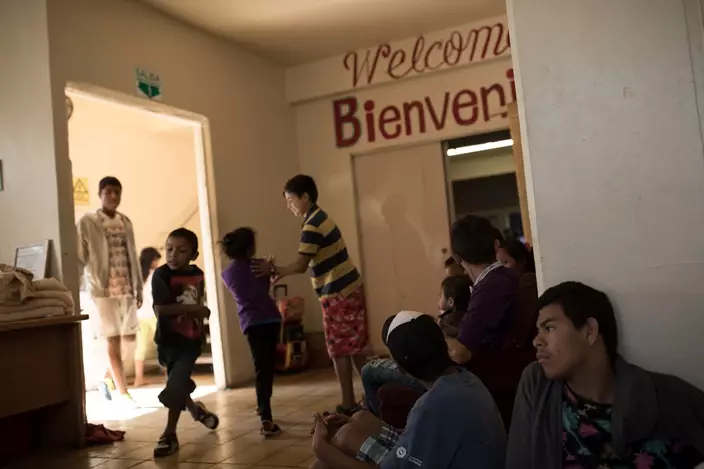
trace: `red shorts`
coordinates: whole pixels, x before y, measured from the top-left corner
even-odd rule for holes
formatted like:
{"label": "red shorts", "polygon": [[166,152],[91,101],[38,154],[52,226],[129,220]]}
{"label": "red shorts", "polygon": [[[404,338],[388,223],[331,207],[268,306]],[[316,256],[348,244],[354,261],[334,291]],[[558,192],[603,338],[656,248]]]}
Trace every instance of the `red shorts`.
{"label": "red shorts", "polygon": [[338,297],[326,298],[321,300],[323,316],[323,321],[327,350],[330,357],[359,355],[367,344],[368,338],[365,295],[362,286],[345,298]]}

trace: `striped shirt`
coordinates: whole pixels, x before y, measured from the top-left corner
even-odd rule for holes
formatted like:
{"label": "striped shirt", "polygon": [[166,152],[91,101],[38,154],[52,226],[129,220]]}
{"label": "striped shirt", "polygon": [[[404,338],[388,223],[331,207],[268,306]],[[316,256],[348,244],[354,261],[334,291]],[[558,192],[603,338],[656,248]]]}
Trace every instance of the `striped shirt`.
{"label": "striped shirt", "polygon": [[305,217],[301,233],[301,240],[299,248],[299,253],[310,257],[310,268],[313,286],[320,299],[338,296],[345,298],[362,286],[361,276],[349,257],[346,246],[339,229],[323,210],[315,205]]}

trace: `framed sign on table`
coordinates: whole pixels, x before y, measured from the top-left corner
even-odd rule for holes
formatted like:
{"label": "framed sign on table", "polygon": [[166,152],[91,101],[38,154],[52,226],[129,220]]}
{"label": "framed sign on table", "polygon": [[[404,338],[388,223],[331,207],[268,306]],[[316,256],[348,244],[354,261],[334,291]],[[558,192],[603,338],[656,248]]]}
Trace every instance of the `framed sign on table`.
{"label": "framed sign on table", "polygon": [[31,245],[21,246],[16,249],[14,267],[21,268],[31,271],[34,275],[33,279],[38,280],[46,278],[48,271],[48,263],[50,244],[50,240],[45,241]]}

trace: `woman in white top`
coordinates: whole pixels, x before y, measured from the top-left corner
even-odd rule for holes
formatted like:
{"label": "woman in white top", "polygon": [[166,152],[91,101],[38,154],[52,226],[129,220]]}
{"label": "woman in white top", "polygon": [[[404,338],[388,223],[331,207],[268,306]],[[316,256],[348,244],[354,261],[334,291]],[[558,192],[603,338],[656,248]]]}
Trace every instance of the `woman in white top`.
{"label": "woman in white top", "polygon": [[153,301],[151,285],[152,274],[159,265],[161,255],[156,248],[148,247],[142,250],[140,254],[140,260],[142,279],[144,281],[143,298],[143,303],[137,312],[139,323],[139,330],[134,358],[135,362],[135,377],[134,386],[137,387],[144,385],[144,362],[154,341],[157,319],[153,309]]}

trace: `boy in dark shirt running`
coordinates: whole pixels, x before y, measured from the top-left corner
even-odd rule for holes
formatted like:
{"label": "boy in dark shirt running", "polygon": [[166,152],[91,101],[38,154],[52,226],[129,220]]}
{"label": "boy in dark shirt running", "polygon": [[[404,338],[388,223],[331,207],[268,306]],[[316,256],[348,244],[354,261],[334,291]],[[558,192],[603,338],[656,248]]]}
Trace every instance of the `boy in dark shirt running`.
{"label": "boy in dark shirt running", "polygon": [[167,369],[168,376],[165,389],[159,394],[159,400],[169,410],[167,425],[154,450],[154,457],[165,457],[177,451],[179,444],[176,434],[176,427],[182,411],[188,409],[194,419],[210,429],[215,429],[219,422],[218,417],[207,409],[203,403],[193,401],[189,395],[197,388],[191,377],[197,359],[201,352],[203,340],[203,319],[209,317],[210,311],[203,305],[204,287],[204,275],[201,269],[190,263],[198,258],[198,237],[192,232],[184,228],[179,228],[171,233],[167,239],[165,249],[166,263],[154,271],[152,282],[152,293],[155,313],[158,319],[155,340],[157,344],[160,363]]}

